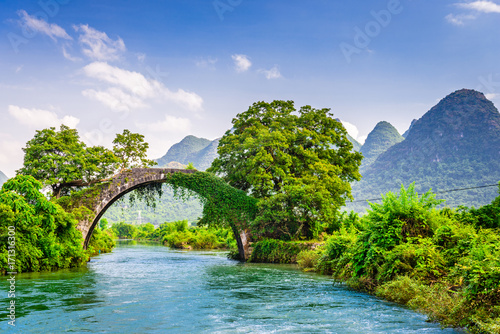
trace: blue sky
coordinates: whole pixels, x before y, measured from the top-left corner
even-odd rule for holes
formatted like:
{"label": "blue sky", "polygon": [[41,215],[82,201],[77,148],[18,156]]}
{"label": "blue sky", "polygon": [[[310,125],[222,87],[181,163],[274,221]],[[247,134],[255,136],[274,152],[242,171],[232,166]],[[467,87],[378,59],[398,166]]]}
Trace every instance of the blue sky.
{"label": "blue sky", "polygon": [[423,0],[347,1],[317,0],[308,1],[214,0],[124,1],[68,0],[13,1],[0,2],[0,169],[10,176],[22,165],[22,148],[37,130],[64,123],[77,128],[82,138],[90,145],[110,146],[115,134],[126,128],[144,134],[150,145],[149,157],[157,158],[165,154],[169,147],[189,134],[214,139],[231,127],[231,119],[258,100],[293,99],[297,107],[308,104],[318,108],[331,108],[334,115],[342,120],[352,135],[362,141],[379,121],[390,121],[402,134],[413,119],[420,117],[447,94],[462,88],[479,89],[496,104],[500,103],[500,0],[455,0],[427,1]]}

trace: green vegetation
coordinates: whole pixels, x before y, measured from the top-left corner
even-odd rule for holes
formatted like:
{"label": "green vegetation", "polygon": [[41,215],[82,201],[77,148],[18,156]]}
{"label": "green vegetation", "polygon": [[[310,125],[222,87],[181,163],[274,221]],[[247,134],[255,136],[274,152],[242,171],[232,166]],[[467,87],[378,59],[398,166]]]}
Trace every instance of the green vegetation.
{"label": "green vegetation", "polygon": [[253,244],[253,250],[249,262],[268,263],[297,263],[297,256],[303,251],[311,248],[316,242],[291,241],[287,242],[282,240],[268,239],[264,239]]}
{"label": "green vegetation", "polygon": [[500,195],[491,204],[479,209],[461,208],[457,210],[446,208],[437,210],[436,206],[440,203],[430,191],[419,196],[413,183],[406,190],[403,186],[399,194],[387,193],[382,204],[370,204],[371,209],[361,218],[354,214],[344,216],[338,230],[328,237],[324,245],[314,251],[307,250],[297,255],[298,262],[302,268],[332,275],[338,282],[346,282],[351,288],[375,294],[385,299],[404,304],[429,315],[431,320],[438,321],[447,326],[467,327],[474,332],[498,333],[500,322],[500,233],[499,229]]}
{"label": "green vegetation", "polygon": [[30,175],[42,182],[44,186],[50,186],[52,190],[52,196],[58,198],[65,195],[69,195],[72,189],[80,189],[98,184],[114,174],[117,168],[143,167],[153,165],[154,161],[144,159],[149,145],[143,142],[144,136],[132,133],[128,130],[124,130],[123,134],[118,134],[114,141],[114,147],[112,151],[100,146],[87,147],[80,139],[77,131],[61,124],[60,131],[56,131],[54,127],[37,131],[33,139],[28,141],[25,148],[24,165],[17,173],[21,175]]}
{"label": "green vegetation", "polygon": [[261,102],[255,103],[246,111],[240,114],[233,120],[233,129],[226,132],[220,141],[218,149],[219,157],[215,159],[208,171],[216,173],[232,186],[249,193],[257,199],[258,213],[252,224],[252,232],[255,238],[271,238],[288,240],[309,239],[317,237],[321,229],[321,223],[331,221],[350,195],[351,188],[349,182],[361,178],[358,169],[362,157],[360,153],[353,151],[353,147],[347,138],[347,133],[341,123],[332,118],[329,109],[315,109],[305,105],[296,111],[293,101],[274,101],[270,103]]}
{"label": "green vegetation", "polygon": [[161,242],[166,246],[179,249],[230,249],[235,250],[237,247],[232,230],[227,228],[201,227],[189,227],[187,220],[184,220],[161,224],[156,228],[151,224],[145,224],[138,226],[122,223],[114,224],[111,229],[117,237],[127,239],[131,239],[152,240]]}
{"label": "green vegetation", "polygon": [[76,229],[77,221],[73,215],[64,211],[62,207],[50,201],[41,193],[42,183],[36,180],[31,176],[18,175],[5,183],[0,191],[0,272],[4,274],[9,271],[24,272],[47,270],[52,270],[77,266],[87,262],[89,256],[99,251],[105,251],[110,249],[110,238],[98,233],[94,235],[92,245],[87,252],[83,250],[82,245],[83,239],[80,231]]}

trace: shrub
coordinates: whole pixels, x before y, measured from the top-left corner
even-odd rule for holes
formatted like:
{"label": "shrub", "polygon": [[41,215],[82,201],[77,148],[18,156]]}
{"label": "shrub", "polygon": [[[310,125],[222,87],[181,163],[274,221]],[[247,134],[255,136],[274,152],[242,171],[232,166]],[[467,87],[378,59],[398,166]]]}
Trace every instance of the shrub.
{"label": "shrub", "polygon": [[318,263],[319,259],[321,255],[320,251],[316,250],[303,250],[297,255],[297,259],[296,260],[299,267],[300,268],[305,271],[314,271]]}

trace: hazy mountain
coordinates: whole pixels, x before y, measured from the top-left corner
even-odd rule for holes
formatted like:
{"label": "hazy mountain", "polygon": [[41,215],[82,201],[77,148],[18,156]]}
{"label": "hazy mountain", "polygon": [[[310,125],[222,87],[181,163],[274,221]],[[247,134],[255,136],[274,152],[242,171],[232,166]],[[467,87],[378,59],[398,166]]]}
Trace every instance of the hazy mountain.
{"label": "hazy mountain", "polygon": [[407,137],[410,131],[417,120],[415,118],[411,123],[409,128],[404,132],[402,136],[405,138]]}
{"label": "hazy mountain", "polygon": [[394,127],[390,123],[383,121],[378,123],[375,127],[369,134],[367,138],[360,151],[363,155],[362,168],[363,170],[373,163],[379,155],[383,153],[392,146],[404,140],[404,139]]}
{"label": "hazy mountain", "polygon": [[0,172],[0,188],[4,182],[7,181],[8,177],[1,171]]}
{"label": "hazy mountain", "polygon": [[[472,90],[463,89],[455,92],[446,97],[417,121],[413,125],[405,140],[391,147],[377,158],[363,173],[363,179],[352,186],[356,200],[377,197],[388,191],[397,191],[402,183],[406,186],[414,181],[420,191],[426,191],[430,188],[437,192],[453,189],[473,187],[498,183],[500,179],[500,114],[491,101],[487,100],[482,93]],[[446,204],[450,206],[467,205],[479,206],[491,202],[498,190],[494,187],[449,193],[440,195],[447,200]]]}
{"label": "hazy mountain", "polygon": [[163,167],[172,162],[177,162],[186,165],[190,162],[199,170],[205,170],[209,167],[216,156],[219,139],[212,141],[203,138],[199,138],[191,135],[186,137],[180,142],[172,146],[165,155],[157,160],[159,167]]}
{"label": "hazy mountain", "polygon": [[362,146],[362,144],[361,144],[348,134],[347,133],[347,138],[353,145],[353,149],[356,151],[360,151],[360,150]]}

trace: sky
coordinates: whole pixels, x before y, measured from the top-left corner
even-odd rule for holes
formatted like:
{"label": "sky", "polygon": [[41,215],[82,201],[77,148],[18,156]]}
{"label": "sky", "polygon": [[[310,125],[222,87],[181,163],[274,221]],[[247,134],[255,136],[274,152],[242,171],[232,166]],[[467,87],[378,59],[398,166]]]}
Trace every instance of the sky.
{"label": "sky", "polygon": [[75,128],[86,144],[111,147],[115,134],[127,129],[143,134],[150,146],[148,158],[158,158],[188,134],[215,140],[231,127],[231,120],[256,101],[293,100],[297,108],[306,104],[316,108],[330,108],[335,118],[340,118],[351,135],[362,142],[379,121],[389,121],[403,134],[413,119],[418,119],[441,99],[458,89],[467,88],[481,91],[498,106],[500,101],[500,0],[365,0],[351,1],[329,0],[164,0],[85,0],[2,0],[0,4],[0,169],[11,178],[23,163],[23,148],[38,130],[62,124]]}

